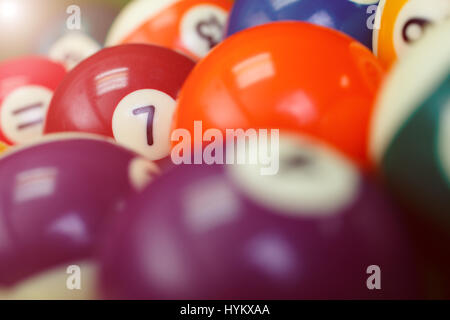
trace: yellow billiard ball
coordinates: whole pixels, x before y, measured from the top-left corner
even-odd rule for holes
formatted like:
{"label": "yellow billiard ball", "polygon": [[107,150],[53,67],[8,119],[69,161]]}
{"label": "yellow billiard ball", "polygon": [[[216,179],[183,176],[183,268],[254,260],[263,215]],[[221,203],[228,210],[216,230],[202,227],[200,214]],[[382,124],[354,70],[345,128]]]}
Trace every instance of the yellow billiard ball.
{"label": "yellow billiard ball", "polygon": [[8,148],[7,145],[1,142],[0,143],[0,154],[2,153]]}
{"label": "yellow billiard ball", "polygon": [[[373,35],[373,48],[374,52],[386,67],[390,67],[397,59],[404,55],[415,42],[423,36],[429,26],[450,18],[450,1],[446,0],[381,0],[377,11],[376,18],[375,29]],[[445,38],[441,41],[448,41]]]}

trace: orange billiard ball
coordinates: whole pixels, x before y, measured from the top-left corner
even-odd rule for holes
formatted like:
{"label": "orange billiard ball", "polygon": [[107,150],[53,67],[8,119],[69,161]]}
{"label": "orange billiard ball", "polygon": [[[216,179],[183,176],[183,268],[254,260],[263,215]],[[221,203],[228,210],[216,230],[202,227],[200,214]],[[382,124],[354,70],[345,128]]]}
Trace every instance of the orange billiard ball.
{"label": "orange billiard ball", "polygon": [[208,52],[224,38],[226,23],[233,3],[229,0],[160,0],[156,1],[135,1],[130,3],[117,18],[110,30],[106,42],[106,46],[110,46],[127,43],[134,43],[155,44],[173,49],[181,52],[196,60],[203,58]]}
{"label": "orange billiard ball", "polygon": [[368,49],[354,39],[334,30],[302,22],[278,22],[245,30],[225,40],[200,62],[190,75],[182,89],[179,100],[175,128],[186,129],[193,133],[194,121],[202,121],[203,130],[214,128],[223,130],[230,129],[278,129],[308,134],[321,139],[337,148],[364,167],[369,167],[368,146],[368,127],[377,91],[385,72],[378,61]]}

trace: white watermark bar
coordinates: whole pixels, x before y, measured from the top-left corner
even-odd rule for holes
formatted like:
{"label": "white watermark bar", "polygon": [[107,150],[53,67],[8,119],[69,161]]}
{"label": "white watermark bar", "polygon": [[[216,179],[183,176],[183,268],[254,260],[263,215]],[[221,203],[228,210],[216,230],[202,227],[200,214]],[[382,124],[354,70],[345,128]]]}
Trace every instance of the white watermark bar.
{"label": "white watermark bar", "polygon": [[210,165],[215,164],[222,164],[256,165],[261,166],[260,175],[276,175],[279,170],[279,164],[280,136],[279,129],[226,129],[225,133],[218,129],[209,129],[203,132],[203,126],[201,121],[194,121],[194,136],[192,137],[191,132],[185,129],[178,129],[174,130],[171,136],[172,143],[176,143],[172,150],[171,155],[172,162],[177,165],[186,164],[192,164],[197,165],[206,164]]}

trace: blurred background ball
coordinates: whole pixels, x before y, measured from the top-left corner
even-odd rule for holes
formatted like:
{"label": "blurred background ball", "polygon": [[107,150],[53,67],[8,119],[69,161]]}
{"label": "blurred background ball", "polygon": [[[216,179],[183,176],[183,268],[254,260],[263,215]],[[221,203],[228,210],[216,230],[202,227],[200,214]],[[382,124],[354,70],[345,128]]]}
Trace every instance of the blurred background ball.
{"label": "blurred background ball", "polygon": [[442,40],[450,38],[450,20],[430,29],[424,37],[412,47],[410,53],[394,67],[381,92],[376,107],[372,125],[370,147],[372,156],[392,190],[412,209],[422,213],[425,219],[433,219],[439,225],[445,225],[450,231],[450,42]]}
{"label": "blurred background ball", "polygon": [[66,74],[64,66],[60,64],[43,57],[31,56],[5,61],[0,64],[0,139],[11,144],[19,144],[29,142],[43,135],[45,120],[48,108],[54,92]]}
{"label": "blurred background ball", "polygon": [[8,147],[5,143],[1,142],[0,143],[0,154],[7,150]]}
{"label": "blurred background ball", "polygon": [[[425,34],[429,26],[439,23],[450,18],[450,1],[446,0],[381,0],[376,17],[375,26],[373,37],[374,51],[377,56],[384,65],[389,67],[399,58],[403,56],[408,52],[410,47]],[[448,42],[448,40],[441,39],[444,42]]]}
{"label": "blurred background ball", "polygon": [[[64,135],[51,137],[36,144],[15,149],[0,159],[0,228],[1,232],[0,261],[0,286],[2,295],[14,295],[13,291],[26,292],[28,285],[37,290],[36,281],[51,286],[53,277],[41,274],[55,268],[64,268],[91,259],[95,249],[109,220],[120,211],[129,197],[136,194],[142,186],[142,181],[135,178],[150,179],[155,169],[153,164],[114,144],[99,138]],[[52,292],[52,288],[45,290],[41,288],[42,297]],[[59,282],[61,292],[65,285],[65,282]],[[41,277],[34,282],[33,277]]]}
{"label": "blurred background ball", "polygon": [[412,45],[408,54],[394,66],[380,94],[376,107],[371,130],[371,154],[389,188],[410,214],[409,222],[414,230],[415,242],[423,257],[422,262],[426,269],[430,288],[435,297],[447,299],[450,297],[450,251],[448,247],[450,240],[450,43],[442,39],[450,39],[450,20],[441,24],[430,27],[422,38]]}
{"label": "blurred background ball", "polygon": [[308,22],[335,29],[343,32],[353,37],[371,49],[372,47],[372,32],[373,28],[369,25],[371,15],[375,14],[379,0],[296,0],[292,1],[254,0],[237,0],[234,4],[228,24],[227,35],[229,36],[247,28],[271,22],[291,20]]}
{"label": "blurred background ball", "polygon": [[[0,53],[0,60],[23,55],[38,54],[49,56],[64,63],[69,68],[99,49],[104,42],[107,32],[120,9],[129,1],[120,0],[0,0],[0,43],[9,44],[3,47]],[[69,28],[74,26],[74,17],[81,19],[80,29],[73,30]]]}
{"label": "blurred background ball", "polygon": [[[285,299],[420,298],[420,284],[408,238],[401,224],[397,210],[388,197],[358,171],[356,167],[332,149],[305,138],[294,137],[280,142],[280,170],[277,175],[261,176],[261,166],[243,165],[188,165],[177,167],[154,181],[127,209],[118,219],[108,234],[101,256],[101,292],[104,297],[116,299]],[[365,270],[374,263],[381,267],[383,281],[382,290],[368,290],[366,284],[369,277]]]}
{"label": "blurred background ball", "polygon": [[108,35],[106,46],[128,43],[149,43],[159,45],[179,51],[196,60],[203,58],[214,46],[221,42],[224,36],[228,15],[232,5],[231,0],[161,0],[155,1],[135,0],[127,6],[115,21]]}
{"label": "blurred background ball", "polygon": [[[0,287],[0,300],[93,300],[98,299],[99,295],[97,286],[98,270],[97,264],[87,260],[88,261],[75,261],[73,265],[65,264],[54,267],[39,273],[37,275],[30,277],[16,285],[10,288]],[[79,273],[79,282],[72,276],[78,276]]]}

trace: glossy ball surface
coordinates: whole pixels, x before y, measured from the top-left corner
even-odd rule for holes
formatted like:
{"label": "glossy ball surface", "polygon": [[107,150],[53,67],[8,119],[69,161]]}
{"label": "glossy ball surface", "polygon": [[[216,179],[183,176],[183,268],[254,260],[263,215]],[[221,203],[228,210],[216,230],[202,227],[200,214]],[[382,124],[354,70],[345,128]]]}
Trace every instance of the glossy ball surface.
{"label": "glossy ball surface", "polygon": [[[386,67],[390,67],[395,61],[405,55],[414,44],[418,40],[423,36],[430,25],[437,24],[447,19],[450,15],[450,2],[447,0],[381,0],[379,6],[375,23],[376,27],[373,34],[374,52],[380,60]],[[447,41],[442,39],[443,42]]]}
{"label": "glossy ball surface", "polygon": [[384,71],[372,53],[360,43],[334,30],[301,22],[279,22],[245,30],[225,40],[213,52],[200,62],[191,74],[183,87],[180,95],[176,117],[176,127],[187,129],[193,133],[194,120],[201,120],[204,130],[215,128],[223,130],[241,128],[271,128],[310,134],[332,144],[364,167],[369,167],[367,150],[368,128],[373,105],[380,83],[384,76]]}
{"label": "glossy ball surface", "polygon": [[34,41],[35,50],[40,54],[47,55],[53,60],[57,61],[65,65],[70,70],[80,62],[95,53],[101,49],[106,37],[106,35],[113,21],[120,11],[121,5],[112,1],[98,0],[60,0],[56,1],[51,1],[49,5],[54,7],[55,13],[46,21],[39,26],[38,35]]}
{"label": "glossy ball surface", "polygon": [[[275,176],[261,176],[259,166],[186,165],[178,167],[157,179],[132,203],[110,231],[101,256],[101,293],[108,298],[133,299],[254,299],[405,298],[418,297],[418,281],[407,237],[398,218],[396,209],[389,200],[372,182],[361,176],[355,166],[336,152],[307,140],[282,141],[280,149],[280,172]],[[369,290],[366,284],[370,275],[367,271],[373,264],[381,267],[383,279],[382,290]]]}
{"label": "glossy ball surface", "polygon": [[42,136],[45,118],[47,110],[54,92],[66,74],[65,68],[61,65],[42,57],[26,57],[3,62],[0,66],[0,139],[10,144],[16,144],[25,143]]}
{"label": "glossy ball surface", "polygon": [[[49,50],[56,44],[57,52],[67,52],[70,62],[76,61],[72,58],[80,57],[84,53],[88,53],[92,43],[97,47],[104,42],[107,32],[113,21],[123,6],[132,0],[30,0],[0,0],[0,8],[2,13],[0,17],[0,43],[4,44],[0,53],[0,60],[9,59],[15,57],[36,54],[48,56],[53,50]],[[65,35],[80,32],[84,35],[80,40],[73,37],[65,37]],[[52,53],[51,56],[63,59],[64,55]],[[61,39],[76,39],[70,44]]]}
{"label": "glossy ball surface", "polygon": [[125,45],[104,49],[81,63],[64,79],[51,102],[45,127],[45,133],[64,132],[68,131],[93,133],[116,138],[117,142],[153,160],[161,159],[169,154],[170,146],[170,130],[172,126],[172,119],[179,91],[189,73],[194,66],[194,62],[188,58],[171,50],[157,46],[135,45]]}
{"label": "glossy ball surface", "polygon": [[233,3],[228,0],[169,0],[147,1],[133,1],[126,7],[113,24],[107,38],[106,46],[128,43],[147,43],[159,45],[176,50],[188,55],[196,60],[203,58],[215,45],[222,41],[224,34],[229,12]]}
{"label": "glossy ball surface", "polygon": [[4,143],[0,142],[0,153],[3,153],[6,149],[7,151],[8,146]]}
{"label": "glossy ball surface", "polygon": [[450,231],[450,42],[442,42],[442,39],[450,39],[450,20],[430,29],[424,37],[419,41],[405,58],[396,65],[385,84],[377,103],[371,131],[371,155],[390,186],[404,202],[414,210],[422,213],[423,218],[433,220],[441,226],[446,226]]}
{"label": "glossy ball surface", "polygon": [[[0,300],[93,300],[98,299],[97,280],[97,272],[98,268],[96,264],[91,261],[71,261],[70,263],[66,263],[49,269],[32,276],[12,287],[2,287],[0,284]],[[79,281],[75,279],[74,275],[79,277]],[[79,283],[80,289],[77,289]]]}
{"label": "glossy ball surface", "polygon": [[292,20],[309,22],[341,31],[353,37],[368,47],[372,49],[372,28],[369,28],[368,23],[371,14],[375,13],[379,0],[300,0],[275,2],[271,0],[237,0],[233,7],[231,15],[229,20],[227,32],[228,36],[245,29],[255,26],[272,22]]}
{"label": "glossy ball surface", "polygon": [[16,149],[0,159],[0,225],[2,245],[0,249],[0,286],[11,286],[18,285],[25,279],[62,264],[69,266],[72,262],[90,258],[101,236],[103,229],[113,215],[119,212],[125,201],[142,187],[142,181],[135,178],[147,179],[154,169],[153,164],[113,143],[98,139],[58,136],[57,140],[51,139],[26,147]]}

